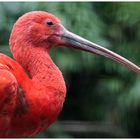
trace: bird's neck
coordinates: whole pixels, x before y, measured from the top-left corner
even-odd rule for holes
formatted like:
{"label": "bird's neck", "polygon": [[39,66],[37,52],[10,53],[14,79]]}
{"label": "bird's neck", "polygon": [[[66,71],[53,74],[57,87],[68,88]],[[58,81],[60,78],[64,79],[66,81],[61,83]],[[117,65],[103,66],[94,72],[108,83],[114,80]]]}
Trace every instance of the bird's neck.
{"label": "bird's neck", "polygon": [[37,83],[36,85],[40,86],[41,85],[45,86],[49,86],[56,89],[65,91],[65,85],[63,77],[60,71],[56,65],[53,62],[49,54],[49,49],[47,49],[44,47],[29,47],[31,48],[26,51],[25,55],[22,56],[22,60],[18,60],[20,61],[20,63],[29,74],[32,80],[32,82]]}
{"label": "bird's neck", "polygon": [[44,75],[46,79],[48,79],[48,75],[49,73],[47,72],[52,71],[53,68],[57,69],[55,68],[57,68],[51,59],[50,55],[49,54],[49,50],[45,50],[44,48],[31,47],[26,53],[26,55],[22,56],[25,58],[22,58],[24,61],[23,60],[21,64],[29,74],[32,79],[38,79],[38,80],[43,78]]}

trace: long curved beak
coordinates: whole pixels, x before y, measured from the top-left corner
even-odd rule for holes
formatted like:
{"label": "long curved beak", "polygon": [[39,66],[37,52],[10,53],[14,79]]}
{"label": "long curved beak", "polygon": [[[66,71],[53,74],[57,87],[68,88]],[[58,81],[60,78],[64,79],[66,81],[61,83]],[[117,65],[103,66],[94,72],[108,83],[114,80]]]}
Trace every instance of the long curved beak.
{"label": "long curved beak", "polygon": [[117,62],[126,66],[130,69],[139,74],[140,74],[140,68],[136,65],[125,58],[105,48],[97,44],[91,42],[75,34],[70,32],[63,27],[63,34],[61,36],[61,40],[63,40],[63,45],[68,46],[66,47],[71,47],[82,50],[97,54],[111,59]]}

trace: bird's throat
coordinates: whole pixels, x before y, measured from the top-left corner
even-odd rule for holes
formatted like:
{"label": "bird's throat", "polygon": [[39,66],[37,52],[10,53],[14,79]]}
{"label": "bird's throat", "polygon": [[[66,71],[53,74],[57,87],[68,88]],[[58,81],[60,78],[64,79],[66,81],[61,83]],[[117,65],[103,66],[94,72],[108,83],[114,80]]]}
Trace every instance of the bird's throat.
{"label": "bird's throat", "polygon": [[37,84],[39,87],[41,83],[41,86],[49,86],[55,88],[64,92],[66,92],[65,83],[62,74],[58,68],[54,63],[51,58],[48,50],[44,47],[30,47],[26,52],[24,56],[22,56],[22,60],[19,60],[19,62],[27,72],[30,76],[32,80],[32,82],[37,83]]}
{"label": "bird's throat", "polygon": [[54,68],[56,69],[56,67],[52,60],[51,59],[49,54],[49,50],[47,50],[43,48],[31,47],[33,48],[30,48],[24,57],[24,60],[27,60],[25,61],[23,61],[22,64],[25,69],[29,74],[31,78],[32,79],[36,79],[41,80],[44,75],[46,80],[48,77],[48,75],[51,68],[51,73]]}

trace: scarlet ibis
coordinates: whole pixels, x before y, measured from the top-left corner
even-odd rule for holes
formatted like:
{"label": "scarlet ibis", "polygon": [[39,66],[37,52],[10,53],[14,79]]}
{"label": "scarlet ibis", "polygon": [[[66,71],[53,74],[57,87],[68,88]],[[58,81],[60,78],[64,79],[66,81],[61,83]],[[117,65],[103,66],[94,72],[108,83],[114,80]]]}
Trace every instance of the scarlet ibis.
{"label": "scarlet ibis", "polygon": [[4,54],[0,53],[0,119],[0,137],[29,137],[39,133],[46,129],[55,121],[61,110],[65,99],[66,93],[66,89],[64,80],[62,75],[59,69],[53,62],[49,54],[50,50],[53,46],[62,46],[75,48],[105,56],[118,62],[126,66],[140,75],[140,68],[131,62],[117,54],[103,47],[89,41],[85,39],[66,30],[57,17],[47,12],[43,11],[32,11],[21,16],[16,22],[13,27],[12,32],[10,38],[10,46],[13,56],[15,60],[12,59]]}

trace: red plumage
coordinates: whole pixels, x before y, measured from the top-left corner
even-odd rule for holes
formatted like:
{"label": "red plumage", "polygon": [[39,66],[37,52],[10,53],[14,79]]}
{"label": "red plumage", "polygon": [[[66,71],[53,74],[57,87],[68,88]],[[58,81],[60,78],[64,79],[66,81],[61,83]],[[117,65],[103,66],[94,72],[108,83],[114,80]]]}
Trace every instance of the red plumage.
{"label": "red plumage", "polygon": [[[10,41],[11,49],[15,58],[17,62],[6,56],[4,54],[0,54],[0,96],[1,100],[0,105],[0,137],[28,137],[38,133],[46,128],[55,120],[62,108],[65,97],[66,90],[64,81],[61,73],[57,67],[52,61],[49,54],[50,45],[46,42],[44,42],[46,32],[50,34],[50,28],[47,28],[46,23],[47,19],[50,19],[56,22],[60,21],[57,18],[50,14],[45,12],[41,12],[37,11],[26,14],[22,17],[18,19],[14,26],[11,34]],[[29,74],[27,76],[26,72]]]}

